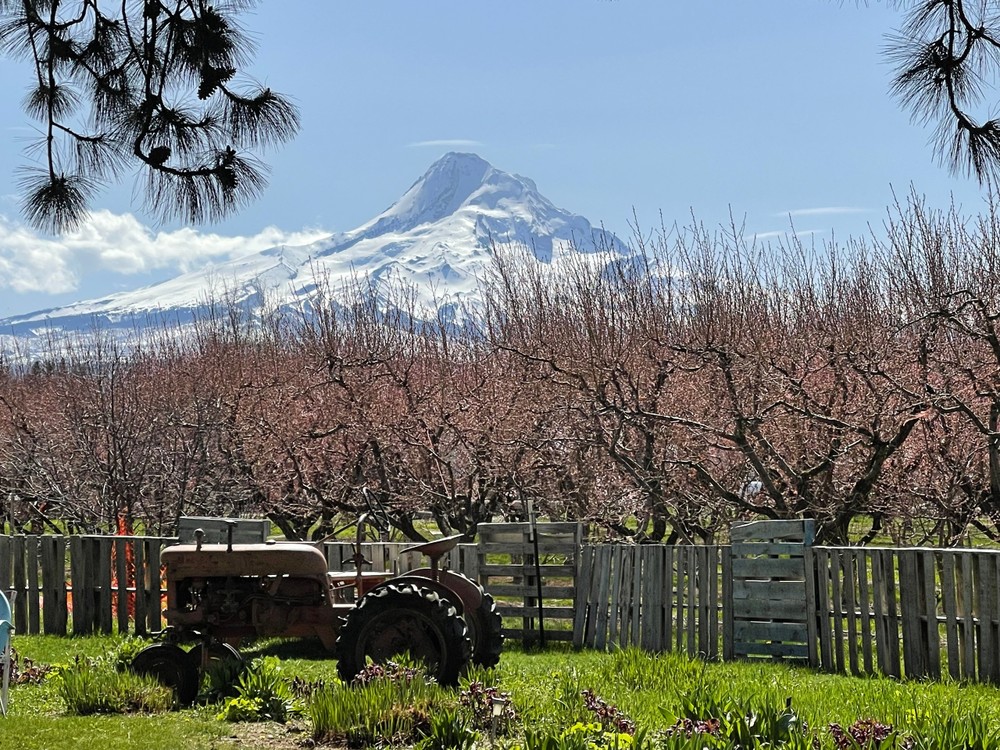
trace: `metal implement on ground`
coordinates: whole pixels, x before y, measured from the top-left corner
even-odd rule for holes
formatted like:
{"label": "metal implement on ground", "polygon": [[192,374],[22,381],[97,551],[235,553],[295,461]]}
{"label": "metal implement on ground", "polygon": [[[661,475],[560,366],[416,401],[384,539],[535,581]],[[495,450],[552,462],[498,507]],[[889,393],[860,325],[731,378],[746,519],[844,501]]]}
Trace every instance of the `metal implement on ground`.
{"label": "metal implement on ground", "polygon": [[[502,624],[492,597],[473,581],[442,566],[440,561],[460,542],[460,534],[409,547],[402,552],[419,552],[429,557],[429,566],[400,575],[362,570],[368,563],[362,551],[365,517],[359,520],[351,571],[329,572],[326,557],[318,547],[308,543],[276,542],[233,545],[231,530],[226,544],[205,544],[199,533],[194,544],[179,544],[165,549],[160,557],[166,572],[167,607],[163,614],[168,623],[160,641],[141,650],[132,661],[133,671],[152,675],[174,688],[177,702],[187,705],[196,699],[202,677],[210,668],[238,676],[241,657],[235,646],[249,639],[272,636],[317,638],[336,658],[339,677],[349,683],[371,662],[380,663],[404,656],[424,664],[428,674],[443,684],[455,684],[469,664],[492,666],[498,663],[502,646]],[[181,644],[195,643],[186,651]]]}

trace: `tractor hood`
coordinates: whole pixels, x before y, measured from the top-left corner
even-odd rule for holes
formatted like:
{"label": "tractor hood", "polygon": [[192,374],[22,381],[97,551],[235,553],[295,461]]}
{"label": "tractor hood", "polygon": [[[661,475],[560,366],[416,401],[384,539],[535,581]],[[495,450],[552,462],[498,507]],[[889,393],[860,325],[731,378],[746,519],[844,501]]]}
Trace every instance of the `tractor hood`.
{"label": "tractor hood", "polygon": [[222,576],[302,576],[326,578],[328,567],[324,554],[314,546],[303,543],[258,543],[254,544],[233,544],[231,550],[224,544],[202,544],[200,551],[195,544],[179,544],[168,547],[161,552],[161,562],[166,566],[168,579],[203,578]]}

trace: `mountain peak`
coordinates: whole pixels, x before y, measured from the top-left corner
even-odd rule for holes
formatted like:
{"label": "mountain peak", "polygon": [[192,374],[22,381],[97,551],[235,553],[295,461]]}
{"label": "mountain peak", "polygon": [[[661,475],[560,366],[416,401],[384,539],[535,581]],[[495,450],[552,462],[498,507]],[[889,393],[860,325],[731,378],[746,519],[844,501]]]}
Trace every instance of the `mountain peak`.
{"label": "mountain peak", "polygon": [[428,169],[404,194],[396,203],[359,230],[361,236],[381,235],[390,232],[407,232],[421,225],[434,223],[454,214],[464,207],[472,206],[482,208],[492,207],[505,198],[520,201],[528,197],[530,203],[548,203],[537,192],[536,186],[531,180],[496,169],[487,161],[474,153],[448,152],[432,164]]}
{"label": "mountain peak", "polygon": [[435,172],[463,172],[469,174],[479,173],[484,175],[493,168],[491,164],[477,154],[469,152],[448,152],[435,161],[427,170],[424,176],[425,178]]}
{"label": "mountain peak", "polygon": [[395,205],[399,206],[409,199],[415,209],[419,207],[420,218],[425,221],[435,221],[454,212],[482,187],[496,171],[490,163],[475,154],[469,153],[449,152],[432,164],[427,171]]}

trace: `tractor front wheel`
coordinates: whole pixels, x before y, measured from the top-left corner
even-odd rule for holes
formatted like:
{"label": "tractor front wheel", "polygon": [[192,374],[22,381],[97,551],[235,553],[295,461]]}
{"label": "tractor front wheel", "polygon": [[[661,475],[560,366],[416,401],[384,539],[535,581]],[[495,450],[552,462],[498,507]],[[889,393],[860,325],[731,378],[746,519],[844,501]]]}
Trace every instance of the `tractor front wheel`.
{"label": "tractor front wheel", "polygon": [[188,706],[196,699],[199,685],[199,675],[186,652],[176,645],[165,643],[158,643],[146,647],[137,653],[132,662],[131,669],[136,674],[153,676],[162,684],[173,689],[176,703],[181,706]]}
{"label": "tractor front wheel", "polygon": [[232,695],[234,691],[234,686],[245,666],[245,662],[237,649],[227,643],[221,642],[197,643],[187,654],[187,658],[199,676],[199,684],[207,676],[209,684],[209,689],[214,693],[222,695]]}
{"label": "tractor front wheel", "polygon": [[424,664],[429,676],[446,685],[456,684],[471,655],[471,645],[465,623],[454,607],[435,592],[411,583],[386,585],[367,594],[347,616],[336,643],[338,673],[343,681],[349,683],[371,662],[383,663],[402,656]]}

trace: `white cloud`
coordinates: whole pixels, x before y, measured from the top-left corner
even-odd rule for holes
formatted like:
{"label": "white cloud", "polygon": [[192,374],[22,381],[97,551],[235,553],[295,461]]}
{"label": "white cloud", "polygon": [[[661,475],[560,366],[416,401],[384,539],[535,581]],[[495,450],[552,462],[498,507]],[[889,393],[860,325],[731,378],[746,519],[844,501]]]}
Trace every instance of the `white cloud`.
{"label": "white cloud", "polygon": [[797,237],[810,236],[822,233],[821,230],[810,229],[806,230],[798,230],[794,231],[786,230],[771,231],[754,233],[752,238],[757,241],[763,241],[778,238],[787,239],[793,236]]}
{"label": "white cloud", "polygon": [[279,245],[304,245],[327,236],[331,233],[314,228],[290,233],[271,226],[252,236],[224,236],[186,228],[174,231],[154,233],[130,214],[119,215],[97,210],[79,229],[57,238],[40,237],[29,229],[0,215],[0,288],[22,293],[30,292],[55,293],[71,292],[79,286],[81,278],[87,275],[127,275],[165,269],[185,272],[212,260],[233,258]]}
{"label": "white cloud", "polygon": [[433,140],[421,141],[407,144],[407,148],[437,147],[458,148],[476,148],[484,145],[482,142],[474,140],[458,139],[444,139],[442,140]]}
{"label": "white cloud", "polygon": [[834,207],[820,207],[790,210],[773,214],[776,217],[793,217],[812,216],[835,215],[866,213],[870,210],[864,208],[856,207],[832,206]]}

